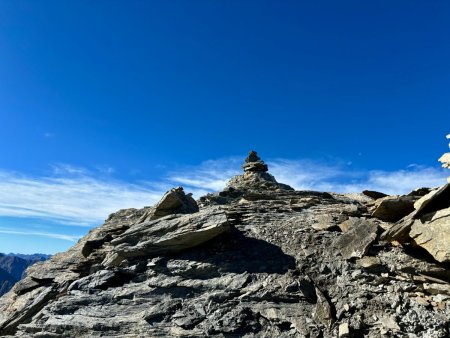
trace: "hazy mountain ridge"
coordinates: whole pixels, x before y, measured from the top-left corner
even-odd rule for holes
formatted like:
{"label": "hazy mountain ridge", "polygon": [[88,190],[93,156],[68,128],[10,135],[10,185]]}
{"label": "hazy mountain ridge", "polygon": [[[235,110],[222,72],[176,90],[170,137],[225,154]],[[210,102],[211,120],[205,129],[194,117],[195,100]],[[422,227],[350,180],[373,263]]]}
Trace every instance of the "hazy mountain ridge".
{"label": "hazy mountain ridge", "polygon": [[0,296],[9,291],[13,286],[13,285],[24,277],[25,270],[31,265],[37,262],[47,260],[51,255],[39,254],[33,254],[29,255],[25,254],[15,254],[11,253],[7,254],[0,253]]}
{"label": "hazy mountain ridge", "polygon": [[17,280],[6,271],[4,269],[0,268],[0,296],[9,291],[16,282]]}

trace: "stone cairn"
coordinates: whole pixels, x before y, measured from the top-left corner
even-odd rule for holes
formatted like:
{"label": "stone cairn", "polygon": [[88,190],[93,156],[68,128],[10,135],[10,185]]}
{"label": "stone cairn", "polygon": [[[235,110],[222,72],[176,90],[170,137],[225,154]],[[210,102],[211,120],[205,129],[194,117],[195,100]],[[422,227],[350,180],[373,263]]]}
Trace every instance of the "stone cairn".
{"label": "stone cairn", "polygon": [[246,172],[266,172],[268,171],[268,167],[260,158],[254,150],[250,151],[243,165],[242,164],[242,169]]}
{"label": "stone cairn", "polygon": [[[442,164],[443,167],[446,168],[450,169],[450,152],[443,154],[439,160]],[[450,139],[450,134],[446,135],[447,139]],[[450,177],[446,180],[450,183]],[[450,143],[449,146],[450,148]]]}

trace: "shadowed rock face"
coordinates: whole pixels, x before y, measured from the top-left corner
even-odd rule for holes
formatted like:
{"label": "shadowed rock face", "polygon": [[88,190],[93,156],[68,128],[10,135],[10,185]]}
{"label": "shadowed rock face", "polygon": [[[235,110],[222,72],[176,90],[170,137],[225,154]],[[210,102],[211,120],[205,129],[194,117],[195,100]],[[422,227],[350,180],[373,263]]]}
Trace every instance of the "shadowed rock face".
{"label": "shadowed rock face", "polygon": [[[103,225],[93,230],[68,251],[29,268],[26,277],[0,300],[0,335],[19,337],[206,337],[337,337],[340,331],[342,336],[357,337],[448,337],[450,312],[450,272],[447,265],[439,263],[422,249],[409,245],[404,248],[380,241],[378,234],[393,227],[392,223],[373,217],[376,200],[361,194],[345,195],[295,190],[278,182],[267,171],[267,165],[252,151],[244,164],[244,174],[233,178],[223,191],[205,196],[194,202],[179,188],[169,191],[154,208],[121,210],[111,215]],[[424,202],[420,208],[430,211],[442,205]],[[438,221],[436,217],[422,221]]]}

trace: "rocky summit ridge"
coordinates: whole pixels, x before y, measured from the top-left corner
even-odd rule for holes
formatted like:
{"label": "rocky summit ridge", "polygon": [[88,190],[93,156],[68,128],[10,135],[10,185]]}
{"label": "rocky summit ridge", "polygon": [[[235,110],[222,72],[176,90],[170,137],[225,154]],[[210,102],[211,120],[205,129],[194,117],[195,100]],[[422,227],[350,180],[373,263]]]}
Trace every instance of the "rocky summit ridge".
{"label": "rocky summit ridge", "polygon": [[69,250],[28,268],[26,277],[0,300],[0,335],[19,337],[311,337],[450,337],[450,185],[434,189],[419,189],[403,196],[389,196],[372,191],[356,194],[340,194],[297,190],[276,181],[256,152],[251,152],[243,165],[244,174],[232,177],[223,191],[206,195],[196,201],[180,187],[168,191],[154,207],[121,210],[109,216],[103,225],[91,231]]}

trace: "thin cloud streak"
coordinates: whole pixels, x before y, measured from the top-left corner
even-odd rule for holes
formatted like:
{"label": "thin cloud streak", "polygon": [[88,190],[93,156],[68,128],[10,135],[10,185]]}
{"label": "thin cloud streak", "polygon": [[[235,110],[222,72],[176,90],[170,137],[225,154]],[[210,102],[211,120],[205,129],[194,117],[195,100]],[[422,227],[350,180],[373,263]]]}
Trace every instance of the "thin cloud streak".
{"label": "thin cloud streak", "polygon": [[176,173],[169,174],[168,180],[188,187],[202,189],[208,191],[219,191],[223,189],[228,181],[231,177],[240,173],[239,168],[241,159],[237,157],[232,157],[224,159],[206,161],[195,167],[188,167]]}
{"label": "thin cloud streak", "polygon": [[[209,192],[222,190],[231,177],[241,173],[240,166],[241,159],[236,157],[206,161],[197,166],[186,167],[171,173],[157,181],[136,184],[115,180],[109,176],[105,179],[100,173],[94,173],[82,168],[61,164],[53,166],[53,177],[33,177],[6,171],[0,171],[0,216],[35,218],[71,225],[88,226],[99,224],[111,213],[124,208],[139,208],[155,204],[169,188],[179,185],[185,186],[185,191],[190,192],[197,198]],[[414,165],[402,170],[392,171],[358,171],[343,162],[326,163],[318,161],[275,159],[268,162],[269,169],[279,182],[288,184],[298,190],[312,190],[344,193],[361,191],[365,189],[381,191],[390,194],[402,194],[423,186],[433,187],[445,184],[447,174],[443,168],[431,168]]]}
{"label": "thin cloud streak", "polygon": [[32,217],[48,219],[68,224],[88,226],[102,221],[111,213],[123,208],[140,207],[153,204],[160,198],[163,191],[157,191],[127,183],[113,180],[107,181],[88,176],[82,175],[78,171],[75,177],[62,177],[56,178],[24,176],[4,171],[0,173],[0,216],[23,217]]}
{"label": "thin cloud streak", "polygon": [[[385,171],[377,170],[365,171],[355,170],[349,165],[343,162],[326,163],[321,161],[276,159],[268,162],[269,170],[278,181],[289,185],[298,190],[306,190],[325,191],[343,193],[360,192],[364,190],[376,190],[391,194],[404,194],[421,187],[435,187],[445,184],[447,173],[441,168],[422,167],[417,165],[410,166],[406,169],[394,171]],[[223,190],[227,181],[233,176],[241,173],[238,160],[234,157],[230,159],[223,159],[216,161],[208,161],[195,168],[169,176],[172,181],[182,184],[192,189],[202,188],[213,191]]]}
{"label": "thin cloud streak", "polygon": [[63,240],[68,241],[73,243],[74,242],[78,241],[82,236],[67,235],[63,234],[53,233],[42,232],[30,231],[21,231],[4,229],[0,229],[0,233],[5,234],[19,235],[30,236],[37,236],[50,238]]}
{"label": "thin cloud streak", "polygon": [[279,181],[290,185],[298,190],[313,190],[343,193],[360,192],[364,190],[374,190],[383,192],[389,194],[404,194],[421,187],[436,187],[446,183],[446,172],[440,168],[435,168],[416,166],[412,166],[405,170],[389,171],[374,170],[370,171],[361,171],[353,170],[347,166],[341,165],[326,165],[319,162],[307,161],[280,161],[272,163],[273,173]]}

